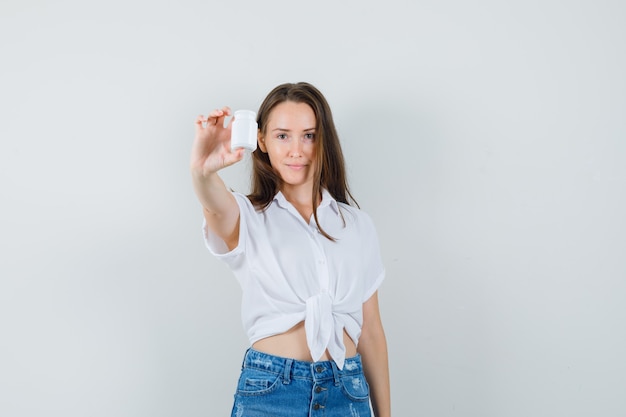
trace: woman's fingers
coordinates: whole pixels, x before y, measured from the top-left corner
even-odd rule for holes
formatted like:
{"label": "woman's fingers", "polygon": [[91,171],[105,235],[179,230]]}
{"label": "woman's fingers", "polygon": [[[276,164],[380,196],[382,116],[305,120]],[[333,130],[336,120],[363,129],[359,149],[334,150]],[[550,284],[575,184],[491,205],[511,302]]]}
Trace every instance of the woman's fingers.
{"label": "woman's fingers", "polygon": [[224,126],[225,117],[233,116],[231,110],[227,105],[225,107],[211,111],[206,117],[203,115],[198,115],[195,120],[196,136],[192,149],[192,169],[202,170],[205,172],[216,172],[223,168],[234,164],[242,160],[244,156],[244,150],[240,149],[233,151],[230,150],[230,126]]}
{"label": "woman's fingers", "polygon": [[195,122],[196,132],[197,133],[203,129],[207,120],[207,118],[202,115],[198,115]]}
{"label": "woman's fingers", "polygon": [[231,116],[232,113],[230,107],[225,106],[221,109],[216,109],[210,112],[206,117],[203,115],[198,115],[195,122],[196,126],[196,135],[204,133],[203,130],[211,128],[211,127],[224,128],[224,122],[225,118]]}
{"label": "woman's fingers", "polygon": [[244,156],[244,149],[238,149],[236,150],[226,154],[223,160],[224,166],[222,167],[226,167],[234,164],[242,160]]}
{"label": "woman's fingers", "polygon": [[209,113],[207,120],[207,125],[215,125],[222,126],[225,118],[231,115],[231,109],[227,106],[225,106],[221,109],[216,109]]}

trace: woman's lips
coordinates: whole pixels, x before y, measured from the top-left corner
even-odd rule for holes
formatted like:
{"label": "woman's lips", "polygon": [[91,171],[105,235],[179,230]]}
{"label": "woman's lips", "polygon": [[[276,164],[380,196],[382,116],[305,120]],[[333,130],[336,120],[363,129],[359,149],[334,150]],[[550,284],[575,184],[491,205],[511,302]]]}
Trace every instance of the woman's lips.
{"label": "woman's lips", "polygon": [[287,164],[287,166],[291,169],[296,170],[300,170],[304,168],[305,166],[306,165],[294,164]]}

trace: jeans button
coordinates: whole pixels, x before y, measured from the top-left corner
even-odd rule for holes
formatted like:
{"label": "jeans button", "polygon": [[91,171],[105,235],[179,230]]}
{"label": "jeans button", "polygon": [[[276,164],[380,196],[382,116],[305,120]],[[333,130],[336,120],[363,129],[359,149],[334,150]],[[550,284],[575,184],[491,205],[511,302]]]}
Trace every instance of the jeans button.
{"label": "jeans button", "polygon": [[318,393],[320,393],[322,391],[322,387],[318,386],[315,388],[315,392]]}
{"label": "jeans button", "polygon": [[324,369],[324,367],[320,365],[319,365],[315,368],[316,372],[321,373]]}

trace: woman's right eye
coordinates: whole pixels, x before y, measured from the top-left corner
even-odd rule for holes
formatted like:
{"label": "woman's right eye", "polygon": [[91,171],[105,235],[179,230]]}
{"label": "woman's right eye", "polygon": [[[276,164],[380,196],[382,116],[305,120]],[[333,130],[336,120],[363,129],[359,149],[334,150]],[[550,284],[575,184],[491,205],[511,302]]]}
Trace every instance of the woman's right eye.
{"label": "woman's right eye", "polygon": [[276,136],[278,140],[283,140],[287,139],[287,135],[283,133],[281,133]]}

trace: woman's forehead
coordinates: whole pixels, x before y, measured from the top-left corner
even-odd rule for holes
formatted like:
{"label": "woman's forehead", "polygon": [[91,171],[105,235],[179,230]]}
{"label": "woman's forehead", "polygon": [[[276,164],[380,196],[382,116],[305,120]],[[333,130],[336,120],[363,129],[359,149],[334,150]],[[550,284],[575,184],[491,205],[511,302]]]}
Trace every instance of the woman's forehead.
{"label": "woman's forehead", "polygon": [[304,103],[289,101],[285,101],[275,106],[270,113],[268,119],[268,125],[272,125],[273,128],[287,129],[296,128],[301,128],[306,129],[315,128],[316,118],[312,108],[308,104]]}

